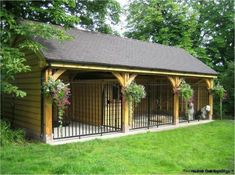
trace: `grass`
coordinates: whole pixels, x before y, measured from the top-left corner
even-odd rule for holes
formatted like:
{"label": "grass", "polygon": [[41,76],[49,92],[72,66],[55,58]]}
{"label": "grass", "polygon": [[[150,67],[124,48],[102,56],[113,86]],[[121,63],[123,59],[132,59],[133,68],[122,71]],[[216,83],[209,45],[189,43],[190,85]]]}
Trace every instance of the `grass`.
{"label": "grass", "polygon": [[29,143],[22,145],[12,145],[3,147],[0,152],[1,158],[1,174],[28,174],[32,173],[53,174],[139,174],[154,174],[158,173],[177,174],[183,173],[183,169],[233,169],[234,161],[234,121],[216,121],[207,124],[176,129],[174,130],[155,133],[150,133],[135,135],[107,140],[97,140],[81,143],[76,143],[56,146],[52,146],[40,143]]}

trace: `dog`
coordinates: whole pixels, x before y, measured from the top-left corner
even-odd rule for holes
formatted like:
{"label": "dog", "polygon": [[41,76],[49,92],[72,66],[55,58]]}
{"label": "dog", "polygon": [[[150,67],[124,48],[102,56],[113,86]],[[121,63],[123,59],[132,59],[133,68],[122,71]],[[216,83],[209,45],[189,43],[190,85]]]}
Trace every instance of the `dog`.
{"label": "dog", "polygon": [[206,119],[208,115],[208,114],[210,111],[210,107],[211,106],[207,105],[205,106],[198,111],[197,112],[195,115],[195,119]]}
{"label": "dog", "polygon": [[188,120],[193,120],[194,116],[194,105],[191,101],[188,106]]}

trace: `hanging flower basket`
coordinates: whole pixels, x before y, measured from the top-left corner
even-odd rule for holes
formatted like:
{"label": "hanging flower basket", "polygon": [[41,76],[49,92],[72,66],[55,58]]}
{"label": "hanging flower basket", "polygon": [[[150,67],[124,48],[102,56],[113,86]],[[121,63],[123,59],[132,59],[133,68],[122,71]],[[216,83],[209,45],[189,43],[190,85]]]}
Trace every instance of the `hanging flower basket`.
{"label": "hanging flower basket", "polygon": [[124,95],[126,99],[130,102],[134,103],[135,104],[139,103],[141,100],[142,99],[146,97],[145,87],[143,85],[139,85],[134,82],[132,83],[128,86],[125,88],[124,89]]}
{"label": "hanging flower basket", "polygon": [[223,117],[221,116],[223,115],[222,110],[222,102],[226,95],[226,91],[223,86],[219,84],[219,81],[212,89],[211,91],[214,96],[218,96],[219,97],[219,101],[220,103],[219,102],[220,106],[220,115],[221,121]]}
{"label": "hanging flower basket", "polygon": [[[192,113],[194,112],[193,107],[193,90],[190,85],[185,82],[185,80],[182,80],[182,81],[179,87],[178,86],[178,91],[180,95],[181,95],[185,102],[185,111],[187,117],[188,115],[188,120],[192,119],[193,118]],[[189,110],[190,108],[190,112]]]}
{"label": "hanging flower basket", "polygon": [[54,80],[53,78],[49,77],[49,80],[43,84],[44,93],[50,96],[52,99],[55,105],[57,106],[58,112],[59,124],[61,128],[63,124],[63,116],[65,112],[66,107],[71,104],[70,103],[69,101],[70,91],[69,84],[66,84],[62,82],[62,81],[58,79],[59,80]]}
{"label": "hanging flower basket", "polygon": [[189,84],[184,81],[186,80],[182,80],[181,85],[180,83],[179,90],[180,94],[187,103],[188,103],[191,98],[192,98],[193,94],[193,90]]}
{"label": "hanging flower basket", "polygon": [[223,86],[218,83],[212,88],[212,91],[211,91],[213,95],[217,96],[222,99],[224,98],[226,92]]}

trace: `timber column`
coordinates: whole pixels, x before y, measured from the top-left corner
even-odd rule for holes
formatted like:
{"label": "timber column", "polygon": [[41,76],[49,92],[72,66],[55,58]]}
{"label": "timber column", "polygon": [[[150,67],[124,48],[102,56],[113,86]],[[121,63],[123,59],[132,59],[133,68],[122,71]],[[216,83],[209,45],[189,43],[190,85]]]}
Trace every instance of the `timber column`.
{"label": "timber column", "polygon": [[[53,140],[52,129],[52,100],[50,96],[44,94],[44,107],[43,105],[44,111],[43,113],[44,117],[44,121],[43,125],[44,131],[44,141],[47,143],[51,142]],[[56,80],[67,70],[61,69],[59,69],[53,73],[51,69],[47,69],[44,75],[45,81],[46,83],[49,79],[49,77],[50,77],[55,80]]]}
{"label": "timber column", "polygon": [[214,85],[214,83],[213,79],[208,79],[204,80],[206,81],[208,92],[208,98],[209,98],[208,102],[210,107],[209,116],[209,120],[212,120],[213,112],[213,100],[212,89]]}
{"label": "timber column", "polygon": [[[127,133],[125,132],[129,132],[129,117],[133,117],[128,115],[130,114],[129,112],[129,108],[130,110],[129,102],[125,98],[123,95],[122,102],[122,132]],[[122,88],[122,95],[124,90],[127,86],[129,86],[130,85],[137,75],[135,74],[131,74],[131,75],[128,73],[119,73],[113,72],[113,74],[118,80],[118,81],[120,84]],[[130,120],[132,120],[131,118]]]}
{"label": "timber column", "polygon": [[[44,94],[44,107],[43,105],[44,111],[44,121],[43,125],[44,131],[44,141],[47,143],[52,141],[52,102],[51,98],[47,95]],[[52,70],[51,69],[47,69],[45,72],[44,76],[45,80],[45,82],[47,82],[49,78],[52,74]]]}
{"label": "timber column", "polygon": [[173,124],[175,125],[179,124],[179,87],[182,80],[182,78],[181,80],[178,76],[172,77],[174,76],[169,76],[168,78],[170,81],[172,85],[173,93]]}

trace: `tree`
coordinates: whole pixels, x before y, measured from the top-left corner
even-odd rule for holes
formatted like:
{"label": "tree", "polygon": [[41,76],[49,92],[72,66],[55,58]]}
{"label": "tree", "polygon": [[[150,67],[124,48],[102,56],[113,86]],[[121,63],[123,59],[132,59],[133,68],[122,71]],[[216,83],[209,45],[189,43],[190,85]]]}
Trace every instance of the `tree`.
{"label": "tree", "polygon": [[124,34],[128,37],[146,41],[150,41],[156,43],[184,48],[185,49],[192,54],[196,56],[196,53],[192,47],[193,43],[193,38],[192,34],[196,29],[196,15],[193,13],[189,13],[189,7],[185,4],[180,4],[173,0],[137,0],[131,2],[128,9],[128,15],[127,19],[128,23],[127,27],[128,31]]}
{"label": "tree", "polygon": [[[211,61],[211,67],[215,69],[219,74],[218,79],[221,85],[223,85],[227,93],[227,98],[224,102],[224,109],[226,114],[234,114],[234,17],[234,0],[212,0],[208,1],[198,0],[191,0],[187,2],[198,15],[197,16],[198,22],[197,29],[193,35],[195,36],[194,41],[194,49],[200,45],[206,49],[206,53]],[[215,109],[217,109],[218,101],[215,101]]]}
{"label": "tree", "polygon": [[76,8],[72,9],[71,8],[71,13],[80,17],[80,21],[79,25],[83,28],[88,29],[92,31],[98,31],[104,33],[115,34],[118,32],[112,31],[111,27],[108,23],[115,25],[119,22],[120,12],[121,14],[121,9],[120,5],[117,1],[113,0],[106,0],[98,1],[100,0],[92,1],[87,1],[81,0],[76,2]]}
{"label": "tree", "polygon": [[230,61],[231,62],[227,62],[227,68],[220,74],[219,79],[221,83],[224,87],[226,89],[226,93],[224,101],[224,113],[227,114],[234,114],[234,98],[235,94],[234,85],[234,62]]}
{"label": "tree", "polygon": [[195,48],[199,46],[202,46],[206,48],[206,53],[211,60],[212,60],[212,64],[213,68],[220,72],[226,69],[228,61],[234,61],[233,57],[234,41],[234,36],[233,13],[233,0],[212,0],[208,1],[200,0],[187,0],[188,4],[194,11],[197,15],[197,30],[193,33],[194,37],[193,46]]}
{"label": "tree", "polygon": [[[77,25],[94,30],[108,33],[113,32],[105,20],[109,17],[113,23],[118,22],[119,18],[120,6],[118,3],[111,0],[106,0],[99,4],[99,7],[97,1],[77,1],[73,0],[43,1],[28,1],[5,1],[1,2],[1,9],[0,13],[1,21],[1,34],[0,32],[1,40],[0,60],[1,62],[1,92],[14,95],[18,97],[23,97],[27,94],[20,90],[14,83],[14,78],[17,73],[30,71],[30,67],[26,65],[24,50],[30,50],[37,53],[43,46],[41,45],[32,38],[39,37],[46,39],[51,39],[64,40],[71,39],[62,28],[55,27],[57,25],[62,26],[66,29]],[[55,24],[51,25],[48,24]]]}
{"label": "tree", "polygon": [[[230,78],[230,81],[234,79],[234,69],[230,66],[234,64],[234,36],[233,13],[234,9],[232,0],[132,0],[127,11],[128,15],[127,22],[128,20],[126,36],[132,38],[183,48],[196,57],[220,73],[219,80],[228,93],[228,96],[231,97],[224,107],[226,109],[234,109],[230,105],[234,105],[234,93],[230,91],[231,87],[224,83]],[[231,113],[234,110],[230,110]]]}

